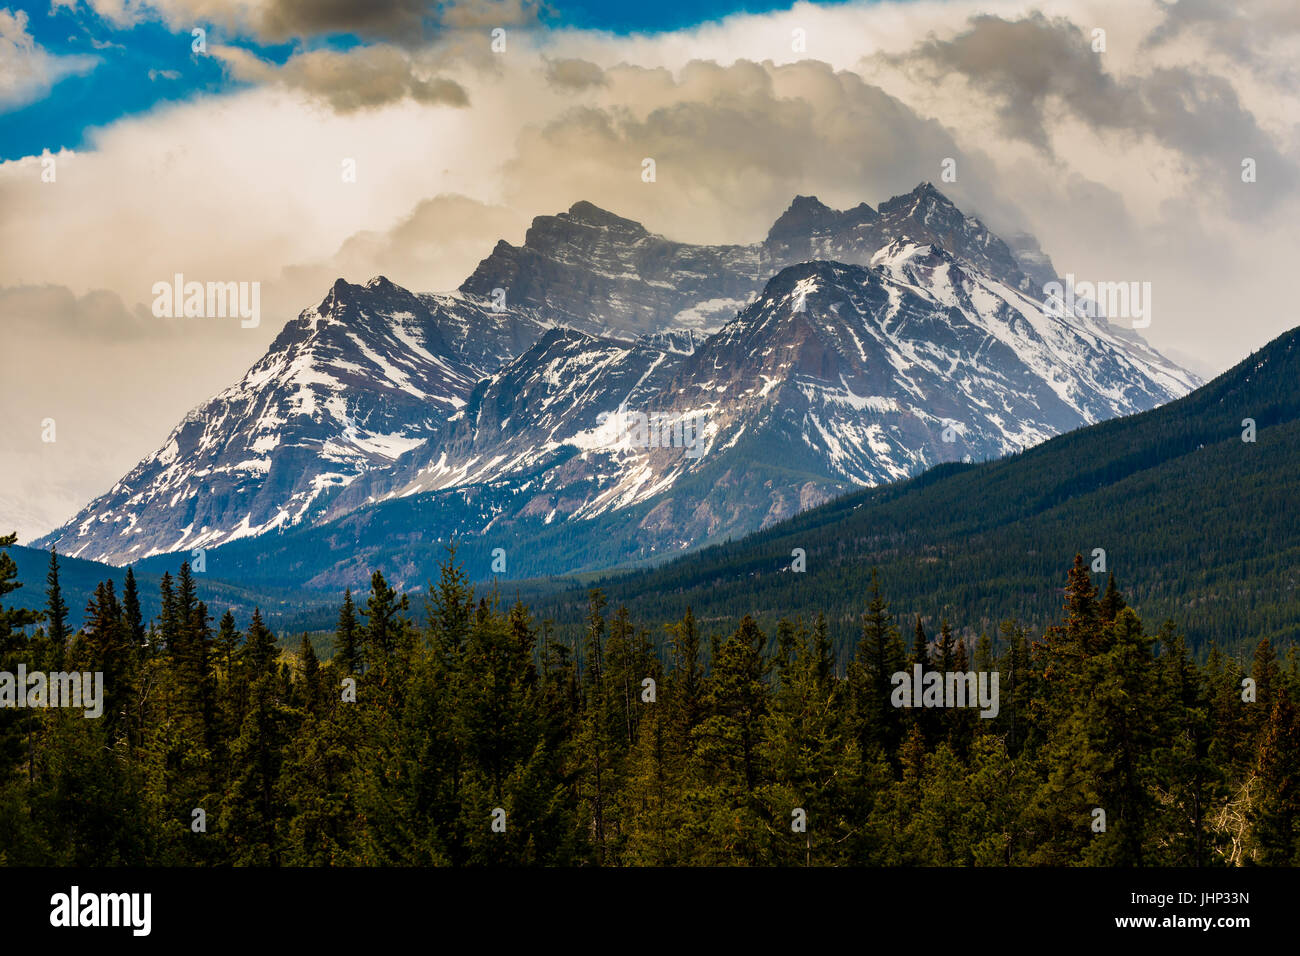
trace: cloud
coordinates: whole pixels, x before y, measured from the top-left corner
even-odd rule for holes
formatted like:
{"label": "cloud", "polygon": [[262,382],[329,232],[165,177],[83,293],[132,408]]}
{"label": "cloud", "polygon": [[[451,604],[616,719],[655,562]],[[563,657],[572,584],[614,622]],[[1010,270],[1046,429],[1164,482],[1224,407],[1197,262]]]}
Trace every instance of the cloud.
{"label": "cloud", "polygon": [[945,74],[956,73],[966,77],[982,94],[996,98],[1003,134],[1027,141],[1045,152],[1051,152],[1048,108],[1060,102],[1091,125],[1132,125],[1144,115],[1131,93],[1101,69],[1101,61],[1078,26],[1063,18],[1050,19],[1037,11],[1022,19],[1011,21],[989,15],[973,17],[968,30],[947,41],[932,36],[904,56],[886,57],[891,62],[929,71],[928,81],[936,84]]}
{"label": "cloud", "polygon": [[60,80],[68,76],[88,73],[99,63],[95,57],[84,55],[53,56],[38,45],[27,30],[28,16],[26,12],[0,8],[0,110],[12,109],[40,99]]}
{"label": "cloud", "polygon": [[141,311],[129,311],[117,294],[106,290],[96,290],[79,296],[65,286],[48,284],[35,286],[0,287],[0,316],[4,317],[6,337],[61,335],[73,340],[119,341],[139,338],[156,332],[161,323]]}
{"label": "cloud", "polygon": [[234,77],[239,80],[301,91],[328,103],[336,110],[343,113],[376,107],[408,99],[424,104],[462,107],[469,104],[465,89],[453,80],[427,74],[409,55],[392,45],[361,46],[348,51],[318,50],[296,54],[280,67],[237,47],[213,46],[210,52],[223,62]]}
{"label": "cloud", "polygon": [[457,288],[501,239],[520,243],[529,223],[529,218],[510,208],[454,194],[444,194],[420,201],[412,212],[387,229],[364,229],[348,237],[332,255],[310,262],[295,263],[283,269],[276,284],[320,294],[340,276],[359,283],[380,274],[403,286],[416,291],[447,291]]}
{"label": "cloud", "polygon": [[[739,61],[729,66],[695,60],[678,72],[621,65],[604,71],[605,84],[596,99],[522,131],[506,169],[512,205],[521,206],[529,196],[546,195],[566,203],[585,198],[680,238],[731,243],[759,238],[796,193],[815,191],[829,203],[854,204],[866,198],[878,200],[910,189],[949,156],[967,156],[942,128],[858,76],[812,60],[785,65]],[[656,182],[641,182],[642,164],[647,157],[656,161]],[[980,160],[969,158],[973,170]]]}
{"label": "cloud", "polygon": [[344,242],[337,253],[323,267],[322,275],[369,276],[383,274],[402,285],[418,290],[445,290],[457,287],[502,238],[521,239],[530,218],[512,209],[453,194],[445,194],[421,201],[409,215],[387,230],[358,232]]}
{"label": "cloud", "polygon": [[52,6],[72,8],[83,2],[102,18],[123,29],[148,20],[161,20],[174,30],[186,30],[195,25],[218,25],[232,35],[253,37],[264,42],[275,43],[329,35],[350,35],[416,44],[448,30],[531,24],[537,20],[538,4],[526,0],[314,0],[53,0]]}
{"label": "cloud", "polygon": [[548,83],[555,87],[567,90],[577,91],[597,86],[602,86],[606,83],[604,71],[596,64],[578,57],[546,61],[545,76]]}
{"label": "cloud", "polygon": [[[1092,51],[1091,38],[1070,20],[1035,12],[1014,21],[991,15],[973,16],[967,29],[948,40],[930,36],[905,55],[883,58],[906,69],[925,71],[933,84],[952,73],[964,77],[979,95],[994,103],[1003,135],[1026,142],[1054,159],[1058,150],[1053,141],[1065,118],[1077,120],[1090,129],[1139,144],[1146,139],[1174,154],[1205,190],[1216,195],[1239,218],[1257,218],[1296,188],[1297,168],[1243,104],[1229,79],[1206,72],[1200,65],[1158,66],[1143,74],[1117,77],[1104,70],[1104,57]],[[1242,157],[1251,157],[1274,176],[1270,192],[1239,188]]]}
{"label": "cloud", "polygon": [[[0,434],[0,525],[28,540],[60,524],[160,444],[184,412],[233,381],[247,366],[248,333],[237,322],[156,319],[144,309],[128,309],[116,294],[101,290],[79,295],[60,285],[0,287],[0,325],[3,329]],[[46,420],[55,422],[54,443],[43,441]]]}
{"label": "cloud", "polygon": [[1208,42],[1213,49],[1253,68],[1261,66],[1271,48],[1280,40],[1293,37],[1300,32],[1300,7],[1291,0],[1178,0],[1159,4],[1166,19],[1144,39],[1144,47],[1155,48],[1187,35],[1195,35]]}

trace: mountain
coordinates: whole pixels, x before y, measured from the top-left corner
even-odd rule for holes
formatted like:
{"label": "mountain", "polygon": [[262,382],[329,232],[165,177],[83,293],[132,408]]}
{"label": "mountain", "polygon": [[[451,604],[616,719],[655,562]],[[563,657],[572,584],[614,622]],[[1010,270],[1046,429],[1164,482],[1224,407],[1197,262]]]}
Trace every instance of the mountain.
{"label": "mountain", "polygon": [[1032,294],[1057,278],[1051,263],[1031,236],[1017,235],[1018,251],[990,232],[979,219],[964,214],[932,184],[925,182],[910,193],[889,199],[876,210],[864,203],[848,211],[831,210],[815,197],[797,196],[788,210],[772,225],[763,248],[772,263],[789,264],[816,259],[866,265],[885,247],[904,239],[924,245],[935,245],[1015,290]]}
{"label": "mountain", "polygon": [[[703,626],[726,633],[743,613],[755,613],[762,623],[825,611],[842,648],[855,640],[874,568],[902,623],[920,614],[931,629],[944,617],[992,636],[1007,616],[1038,627],[1060,618],[1061,590],[1042,587],[1045,581],[1060,582],[1076,551],[1092,564],[1104,550],[1106,566],[1145,621],[1172,618],[1203,653],[1210,640],[1233,652],[1248,653],[1261,638],[1290,643],[1300,626],[1300,518],[1292,504],[1300,454],[1300,339],[1299,328],[1285,334],[1190,395],[1156,409],[1070,432],[998,461],[974,464],[946,463],[904,482],[856,492],[740,540],[702,550],[654,570],[584,582],[582,590],[545,599],[530,595],[536,615],[553,619],[559,628],[580,628],[587,586],[602,586],[614,607],[625,602],[639,621],[672,621],[691,606]],[[806,572],[792,572],[792,553],[797,547],[806,554]],[[1255,441],[1244,441],[1246,418],[1255,425]]]}
{"label": "mountain", "polygon": [[[764,528],[865,484],[884,484],[949,460],[996,458],[1081,426],[1149,408],[1189,389],[1195,380],[1101,324],[1046,316],[1038,303],[933,246],[899,241],[880,251],[870,267],[815,261],[783,269],[752,304],[689,354],[652,347],[653,337],[627,343],[560,328],[479,385],[437,442],[413,451],[389,469],[372,471],[334,499],[326,522],[222,550],[225,573],[283,588],[300,582],[325,589],[362,583],[366,568],[379,565],[400,585],[414,585],[429,575],[450,539],[459,538],[472,571],[485,578],[497,547],[508,553],[507,577],[566,573],[645,561]],[[617,423],[630,410],[668,427],[669,441],[640,443]],[[693,422],[699,456],[672,435],[674,426]]]}
{"label": "mountain", "polygon": [[758,294],[768,279],[784,267],[817,258],[866,266],[881,248],[900,238],[940,246],[994,278],[1023,292],[1031,292],[1056,278],[1050,262],[1030,237],[1019,236],[1023,251],[1018,255],[975,218],[965,214],[930,183],[922,183],[912,192],[889,199],[876,211],[864,202],[848,211],[833,210],[812,196],[798,196],[772,226],[764,242],[747,245],[694,245],[672,241],[583,200],[562,214],[535,217],[521,247],[501,241],[459,288],[462,293],[486,300],[500,289],[509,305],[599,335],[633,336],[670,328],[713,331]]}
{"label": "mountain", "polygon": [[321,502],[368,471],[389,466],[400,456],[435,438],[468,397],[478,379],[540,328],[462,297],[423,299],[379,276],[362,287],[339,279],[320,303],[292,320],[241,380],[187,414],[161,447],[67,524],[36,544],[43,549],[53,544],[69,555],[121,563],[163,552],[208,547],[304,521]]}
{"label": "mountain", "polygon": [[[500,534],[531,542],[518,571],[556,573],[643,561],[760,529],[859,486],[899,480],[945,460],[995,458],[1082,425],[1150,408],[1187,392],[1198,382],[1129,332],[1081,314],[1055,319],[1044,310],[1033,285],[1052,271],[1044,256],[1018,255],[926,182],[907,195],[841,212],[798,196],[759,245],[710,247],[673,242],[586,202],[534,222],[521,248],[500,242],[456,293],[415,295],[379,277],[360,287],[340,280],[321,304],[293,321],[243,380],[189,415],[162,448],[41,545],[117,563],[256,537],[265,553],[239,559],[291,586],[286,569],[323,587],[362,573],[365,558],[389,551],[404,521],[419,521],[420,541]],[[416,577],[430,566],[413,556],[403,562]]]}
{"label": "mountain", "polygon": [[1140,355],[1107,329],[1043,315],[1040,304],[934,246],[896,240],[876,254],[868,267],[816,260],[787,268],[770,281],[762,296],[692,355],[661,398],[673,407],[708,409],[722,448],[757,430],[782,447],[771,459],[850,484],[877,484],[901,478],[945,459],[998,457],[1082,425],[1148,408],[1187,391],[1196,381],[1156,354]]}
{"label": "mountain", "polygon": [[732,315],[751,298],[768,269],[759,246],[704,246],[675,242],[649,232],[641,224],[617,216],[584,201],[576,203],[565,214],[535,217],[520,248],[501,241],[459,288],[462,293],[489,300],[499,288],[510,306],[546,315],[555,322],[600,335],[613,334],[633,336],[670,327],[710,329]]}
{"label": "mountain", "polygon": [[[508,481],[518,487],[517,503],[508,517],[544,514],[548,521],[573,517],[576,506],[598,500],[635,457],[633,448],[604,447],[597,417],[624,404],[638,407],[661,390],[682,354],[674,349],[683,343],[660,334],[631,342],[596,337],[574,329],[558,327],[547,332],[531,349],[480,383],[449,421],[440,441],[420,454],[408,454],[384,472],[375,472],[333,502],[328,516],[338,517],[370,502],[462,486]],[[483,527],[436,528],[438,535],[479,532]],[[502,518],[501,511],[492,511],[489,520]]]}
{"label": "mountain", "polygon": [[[732,632],[739,617],[753,612],[769,633],[779,617],[810,619],[824,611],[841,654],[856,641],[874,568],[899,622],[909,627],[918,615],[932,633],[946,617],[967,637],[996,633],[1007,616],[1033,628],[1059,619],[1065,568],[1077,551],[1092,563],[1099,547],[1125,595],[1146,621],[1172,619],[1202,656],[1211,642],[1241,658],[1264,636],[1282,646],[1300,629],[1300,520],[1291,504],[1300,456],[1300,339],[1299,328],[1285,334],[1188,396],[1148,412],[1087,426],[992,463],[944,463],[904,482],[858,491],[748,535],[640,572],[510,583],[505,595],[527,600],[537,620],[550,620],[557,639],[582,633],[588,587],[601,586],[614,607],[623,604],[654,633],[692,607],[704,633]],[[341,562],[372,534],[377,543],[357,565],[404,579],[406,588],[421,588],[446,547],[424,531],[465,489],[392,500],[325,525],[237,541],[209,554],[209,577],[261,581],[262,588],[304,582],[304,568],[320,565],[317,555],[338,549]],[[593,532],[577,536],[565,522],[464,539],[456,555],[473,577],[487,579],[493,548],[506,548],[511,577],[526,577],[536,548],[558,550],[569,540],[591,547],[616,533],[607,516],[592,520]],[[17,606],[41,607],[40,587],[48,555],[13,547],[27,587],[16,593]],[[114,568],[63,560],[65,591],[79,573],[85,593]],[[142,582],[176,566],[176,556],[158,556],[136,566]],[[316,583],[336,606],[343,577],[326,573]],[[292,611],[326,598],[294,593],[280,599]],[[318,628],[330,626],[337,608],[329,607],[310,618]],[[792,571],[794,549],[804,550],[806,571]],[[1245,418],[1255,423],[1254,442],[1243,440]]]}

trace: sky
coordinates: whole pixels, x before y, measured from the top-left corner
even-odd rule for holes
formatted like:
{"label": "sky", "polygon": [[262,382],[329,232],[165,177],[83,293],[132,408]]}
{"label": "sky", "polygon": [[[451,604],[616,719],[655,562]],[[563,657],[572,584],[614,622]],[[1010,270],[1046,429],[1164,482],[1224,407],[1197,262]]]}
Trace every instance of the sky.
{"label": "sky", "polygon": [[[28,540],[60,524],[159,446],[185,413],[239,378],[294,315],[319,301],[337,276],[360,282],[380,273],[419,292],[455,288],[499,239],[520,243],[530,220],[587,199],[679,241],[756,242],[796,194],[812,194],[839,208],[882,201],[928,179],[999,234],[1032,233],[1061,272],[1086,280],[1151,282],[1151,343],[1204,376],[1223,370],[1299,322],[1290,290],[1300,235],[1300,7],[1291,0],[1096,0],[788,3],[447,0],[58,0],[15,4],[0,0],[0,462],[0,524]],[[263,321],[155,319],[150,310],[153,285],[179,273],[196,280],[261,282]],[[641,181],[643,158],[656,159],[656,182]],[[940,180],[949,159],[957,180]]]}

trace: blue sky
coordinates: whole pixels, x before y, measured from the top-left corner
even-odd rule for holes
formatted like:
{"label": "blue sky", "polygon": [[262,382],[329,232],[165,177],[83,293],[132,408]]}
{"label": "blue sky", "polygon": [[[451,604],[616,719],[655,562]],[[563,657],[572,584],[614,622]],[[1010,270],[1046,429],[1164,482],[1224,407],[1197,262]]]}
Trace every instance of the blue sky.
{"label": "blue sky", "polygon": [[744,3],[733,0],[668,0],[654,3],[614,2],[607,0],[553,0],[559,20],[567,25],[626,33],[673,30],[716,19],[738,12],[760,13],[788,9],[792,6],[791,0],[748,0]]}
{"label": "blue sky", "polygon": [[[27,29],[38,46],[55,56],[91,56],[97,61],[93,69],[59,80],[45,96],[0,114],[0,161],[66,148],[77,149],[86,146],[87,132],[121,117],[147,110],[162,103],[187,99],[197,94],[226,91],[240,85],[226,75],[217,59],[193,54],[189,32],[173,32],[160,22],[146,22],[124,30],[101,18],[83,4],[72,10],[63,6],[52,12],[45,3],[25,2],[8,8],[27,12]],[[626,33],[675,30],[740,12],[759,13],[790,8],[793,0],[670,0],[654,3],[610,2],[606,0],[554,0],[548,24]],[[281,64],[302,44],[261,45],[246,37],[225,38],[210,30],[208,42],[235,42],[266,60]],[[358,38],[344,35],[313,40],[310,45],[344,48],[359,42]]]}

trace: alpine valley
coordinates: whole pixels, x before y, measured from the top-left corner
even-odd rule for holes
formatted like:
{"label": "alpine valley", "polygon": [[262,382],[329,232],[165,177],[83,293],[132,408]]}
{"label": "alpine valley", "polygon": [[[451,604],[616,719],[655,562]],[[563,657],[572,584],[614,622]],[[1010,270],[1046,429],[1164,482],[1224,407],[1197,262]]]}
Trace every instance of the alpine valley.
{"label": "alpine valley", "polygon": [[1151,409],[1187,394],[1201,382],[1148,346],[1136,332],[1090,316],[1083,302],[1062,319],[1043,307],[1042,289],[1057,277],[1049,260],[1028,236],[1006,243],[927,183],[881,204],[836,212],[812,197],[797,197],[760,244],[706,247],[675,242],[586,202],[534,221],[521,247],[500,242],[455,292],[415,294],[379,276],[359,286],[339,279],[319,303],[292,319],[244,377],[184,417],[161,447],[62,527],[33,544],[75,557],[161,569],[203,548],[208,575],[268,587],[328,589],[360,585],[377,566],[401,589],[424,584],[455,537],[472,577],[536,577],[643,564],[768,527],[853,490],[905,479],[943,462],[998,459],[1079,427]]}

